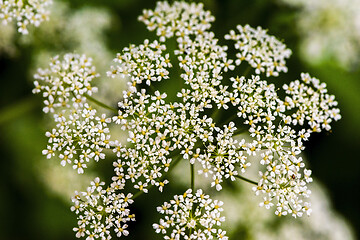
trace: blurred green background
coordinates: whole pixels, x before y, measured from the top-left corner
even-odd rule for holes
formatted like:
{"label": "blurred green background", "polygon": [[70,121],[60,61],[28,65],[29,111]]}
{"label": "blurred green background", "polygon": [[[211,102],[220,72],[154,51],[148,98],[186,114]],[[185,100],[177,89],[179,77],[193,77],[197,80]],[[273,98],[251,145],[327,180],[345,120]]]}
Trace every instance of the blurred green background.
{"label": "blurred green background", "polygon": [[[78,178],[72,177],[77,173],[54,167],[60,164],[54,160],[48,160],[40,154],[46,145],[45,130],[51,126],[49,119],[42,112],[42,101],[40,97],[32,95],[32,76],[38,66],[44,67],[50,56],[70,51],[85,52],[94,58],[95,64],[99,64],[100,73],[104,76],[103,80],[107,81],[104,72],[115,54],[130,43],[140,43],[146,38],[154,38],[154,34],[147,31],[145,26],[136,19],[144,8],[154,8],[156,1],[142,0],[109,0],[105,1],[87,0],[61,1],[56,9],[57,13],[56,17],[50,16],[50,22],[44,23],[37,29],[32,28],[28,37],[13,34],[9,42],[0,42],[0,79],[1,83],[0,106],[0,147],[1,151],[0,186],[0,239],[76,239],[72,229],[76,224],[76,217],[70,210],[70,198],[61,193],[68,193],[77,184]],[[299,25],[299,18],[306,17],[300,5],[290,5],[278,0],[267,1],[259,0],[250,1],[222,0],[205,0],[205,7],[217,18],[212,28],[222,44],[227,44],[221,37],[238,24],[248,24],[269,29],[269,33],[283,40],[293,53],[288,63],[289,73],[280,75],[278,79],[279,85],[299,78],[301,72],[307,72],[327,83],[329,92],[335,95],[341,110],[342,120],[333,124],[332,132],[314,135],[307,144],[305,154],[314,177],[326,188],[334,208],[359,235],[360,225],[358,197],[360,186],[359,172],[360,166],[359,148],[360,144],[360,67],[356,58],[350,63],[343,64],[333,52],[325,52],[316,62],[304,50],[305,31],[316,31]],[[139,198],[134,209],[137,216],[136,228],[132,225],[129,239],[154,239],[150,223],[159,217],[154,212],[155,207],[167,199],[166,194],[178,194],[182,186],[166,189],[163,195],[153,192],[147,197]],[[252,239],[246,231],[238,230],[234,239]],[[115,103],[121,92],[121,84],[115,90],[111,104]],[[105,161],[99,164],[104,171],[100,175],[109,176]],[[102,13],[93,18],[94,23],[86,25],[97,11]],[[352,49],[352,53],[359,57],[359,48]],[[84,8],[88,18],[81,19]],[[322,18],[318,27],[326,24]],[[59,177],[55,171],[62,171]],[[159,199],[154,202],[147,199]],[[94,176],[98,173],[89,171]],[[69,181],[71,186],[65,186]]]}

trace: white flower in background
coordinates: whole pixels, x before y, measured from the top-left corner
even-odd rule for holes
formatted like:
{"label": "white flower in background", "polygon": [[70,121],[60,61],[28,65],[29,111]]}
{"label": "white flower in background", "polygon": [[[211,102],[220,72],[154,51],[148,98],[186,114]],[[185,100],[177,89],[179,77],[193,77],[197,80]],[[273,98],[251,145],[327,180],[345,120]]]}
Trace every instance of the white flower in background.
{"label": "white flower in background", "polygon": [[[119,24],[110,9],[91,6],[86,6],[79,8],[71,8],[70,3],[62,1],[54,0],[50,7],[51,17],[48,21],[43,23],[40,28],[36,29],[36,34],[29,34],[26,38],[21,38],[21,44],[30,44],[35,45],[36,49],[34,57],[32,60],[34,66],[47,66],[47,60],[55,55],[62,55],[64,51],[81,53],[93,59],[93,63],[96,67],[97,72],[103,75],[108,71],[109,65],[114,57],[107,44],[108,41],[106,32],[115,24]],[[126,80],[118,77],[109,79],[105,81],[96,81],[98,89],[97,95],[97,99],[115,106],[119,98],[119,94],[126,86]],[[35,36],[42,39],[42,44],[37,44]]]}
{"label": "white flower in background", "polygon": [[[63,24],[64,31],[63,29],[64,34],[61,34],[67,44],[74,50],[85,54],[93,59],[93,63],[96,67],[98,73],[104,74],[109,70],[109,66],[113,59],[113,51],[109,50],[107,35],[108,30],[114,25],[120,24],[115,19],[114,14],[110,9],[102,8],[98,6],[86,6],[75,11],[68,17],[70,10],[66,11],[65,21],[67,22]],[[109,78],[105,81],[97,81],[98,92],[97,99],[115,106],[119,98],[119,92],[122,92],[126,87],[126,79],[118,77],[109,79]]]}
{"label": "white flower in background", "polygon": [[33,25],[37,27],[45,20],[48,20],[49,11],[48,10],[49,5],[52,4],[52,0],[0,0],[0,20],[3,24],[7,24],[15,20],[18,28],[18,32],[24,34],[28,34],[28,28],[27,30],[29,24]]}
{"label": "white flower in background", "polygon": [[299,9],[296,23],[303,39],[301,46],[303,52],[306,58],[311,62],[317,63],[323,60],[329,60],[333,61],[334,59],[346,68],[350,68],[359,63],[360,43],[360,0],[320,0],[316,1],[306,0],[280,0]]}
{"label": "white flower in background", "polygon": [[[106,32],[114,24],[112,19],[113,17],[111,11],[105,8],[94,7],[86,6],[75,11],[68,17],[64,16],[66,22],[63,27],[64,34],[63,38],[72,48],[78,52],[84,53],[89,57],[93,58],[93,62],[96,66],[98,72],[101,73],[108,71],[108,67],[113,58],[113,52],[109,50],[107,45]],[[105,91],[102,89],[106,87],[111,88],[116,82],[109,79],[108,81],[111,81],[111,84],[103,84],[99,81],[100,91]],[[65,14],[69,15],[70,8]]]}
{"label": "white flower in background", "polygon": [[5,54],[6,54],[9,56],[15,56],[17,48],[15,43],[14,42],[15,37],[16,33],[16,29],[11,25],[8,25],[0,24],[0,55]]}
{"label": "white flower in background", "polygon": [[42,161],[37,165],[35,167],[38,173],[39,171],[38,177],[44,184],[49,192],[58,196],[67,204],[70,198],[73,194],[76,189],[86,189],[86,188],[91,180],[95,179],[97,173],[93,172],[88,172],[84,175],[74,174],[74,170],[70,167],[64,167],[60,165],[58,161]]}
{"label": "white flower in background", "polygon": [[[337,213],[333,206],[331,206],[331,202],[329,194],[325,192],[325,187],[321,185],[316,178],[312,187],[312,193],[311,197],[313,210],[310,217],[305,217],[294,219],[284,218],[280,218],[275,215],[268,212],[264,212],[258,205],[254,196],[250,195],[245,190],[249,187],[243,183],[239,184],[236,189],[231,191],[225,190],[220,194],[213,196],[226,203],[223,207],[226,220],[221,227],[228,232],[229,239],[237,239],[241,237],[245,239],[278,240],[284,240],[288,239],[299,240],[311,239],[328,240],[335,240],[340,239],[355,240],[354,231],[343,217]],[[242,230],[240,235],[235,226],[239,226]],[[253,168],[261,167],[254,164]]]}
{"label": "white flower in background", "polygon": [[226,220],[221,214],[223,210],[222,206],[223,202],[217,200],[213,200],[200,189],[193,193],[191,189],[189,189],[182,195],[175,195],[173,200],[169,202],[164,202],[163,205],[158,207],[157,211],[165,216],[158,223],[152,224],[155,231],[164,235],[164,239],[220,239],[227,240],[226,233],[227,232],[217,228]]}

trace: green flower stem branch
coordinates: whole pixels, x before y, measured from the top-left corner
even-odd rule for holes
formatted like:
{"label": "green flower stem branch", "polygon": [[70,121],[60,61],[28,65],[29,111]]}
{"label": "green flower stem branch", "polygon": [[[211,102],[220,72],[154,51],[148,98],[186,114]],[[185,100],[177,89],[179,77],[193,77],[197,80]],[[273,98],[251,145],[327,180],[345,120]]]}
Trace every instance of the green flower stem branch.
{"label": "green flower stem branch", "polygon": [[85,97],[90,101],[98,105],[115,113],[116,115],[118,112],[118,110],[114,108],[103,103],[87,94],[84,94]]}
{"label": "green flower stem branch", "polygon": [[195,173],[194,164],[190,163],[191,178],[191,188],[194,193],[195,178]]}
{"label": "green flower stem branch", "polygon": [[251,180],[247,178],[243,177],[239,175],[234,175],[234,177],[235,177],[242,180],[255,185],[258,185],[258,182]]}
{"label": "green flower stem branch", "polygon": [[251,72],[252,68],[250,65],[249,65],[244,72],[242,76],[243,76],[247,77],[250,72]]}

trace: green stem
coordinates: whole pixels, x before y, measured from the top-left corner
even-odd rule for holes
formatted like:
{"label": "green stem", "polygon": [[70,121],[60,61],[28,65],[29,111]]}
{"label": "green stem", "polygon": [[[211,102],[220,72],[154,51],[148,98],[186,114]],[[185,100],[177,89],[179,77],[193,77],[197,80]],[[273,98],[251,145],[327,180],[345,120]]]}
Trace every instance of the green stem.
{"label": "green stem", "polygon": [[174,167],[175,169],[175,166],[179,163],[182,158],[181,154],[180,156],[179,154],[178,158],[176,158],[173,162],[173,163],[169,168],[168,172],[166,173],[169,173]]}
{"label": "green stem", "polygon": [[248,131],[247,129],[243,128],[238,128],[233,134],[233,136],[241,135],[242,134]]}
{"label": "green stem", "polygon": [[87,99],[100,106],[104,108],[112,111],[117,114],[118,112],[118,110],[101,102],[87,94],[84,94],[84,95]]}
{"label": "green stem", "polygon": [[252,180],[246,178],[238,175],[234,175],[234,177],[238,178],[252,184],[257,185],[258,185],[258,183]]}
{"label": "green stem", "polygon": [[191,178],[191,188],[193,193],[194,193],[194,189],[195,177],[194,164],[192,164],[190,163]]}
{"label": "green stem", "polygon": [[[132,198],[133,199],[134,199],[143,194],[145,192],[142,191],[138,191],[140,192],[135,193]],[[151,186],[152,186],[152,185],[151,184]],[[149,188],[150,188],[150,187],[149,186]]]}
{"label": "green stem", "polygon": [[220,112],[218,107],[216,106],[214,106],[215,109],[213,111],[210,117],[212,118],[214,122],[215,122],[219,114],[219,112]]}
{"label": "green stem", "polygon": [[225,125],[229,123],[233,120],[237,118],[238,118],[237,114],[234,114],[224,122],[220,125]]}
{"label": "green stem", "polygon": [[249,74],[251,69],[253,68],[249,65],[246,69],[243,74],[244,77],[246,78],[248,74]]}

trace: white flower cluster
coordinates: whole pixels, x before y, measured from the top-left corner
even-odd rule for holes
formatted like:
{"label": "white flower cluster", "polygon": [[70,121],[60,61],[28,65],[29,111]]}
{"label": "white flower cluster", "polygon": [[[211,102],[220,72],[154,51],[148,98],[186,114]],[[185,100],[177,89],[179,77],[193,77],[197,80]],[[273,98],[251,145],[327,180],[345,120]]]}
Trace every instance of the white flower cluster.
{"label": "white flower cluster", "polygon": [[[113,116],[113,121],[128,131],[128,142],[131,146],[123,146],[119,143],[115,142],[116,147],[113,151],[117,154],[118,159],[114,166],[118,166],[115,170],[116,176],[112,179],[129,179],[131,182],[136,183],[134,187],[142,191],[147,192],[147,188],[149,184],[157,186],[161,192],[167,181],[162,179],[163,173],[168,171],[172,159],[169,152],[174,149],[174,144],[169,141],[169,129],[174,120],[172,118],[174,114],[169,105],[163,105],[166,94],[161,94],[157,91],[154,96],[147,95],[144,90],[133,94],[128,97],[124,93],[124,102],[118,105],[120,108],[118,116]],[[119,166],[126,166],[126,170]]]}
{"label": "white flower cluster", "polygon": [[[161,49],[165,50],[165,45],[159,45],[157,41],[150,44],[147,40],[138,47],[132,46],[124,49],[123,54],[118,54],[114,61],[120,64],[112,68],[112,71],[108,72],[109,77],[118,74],[127,74],[130,78],[129,89],[123,93],[123,101],[119,102],[118,116],[114,116],[113,120],[116,124],[120,124],[122,129],[128,131],[128,141],[134,148],[119,145],[114,150],[120,158],[113,166],[127,166],[127,171],[122,167],[117,170],[113,180],[119,179],[122,183],[126,178],[136,183],[135,187],[147,193],[149,185],[156,185],[161,192],[163,187],[168,181],[162,179],[163,172],[167,172],[172,160],[169,156],[170,152],[180,149],[180,155],[185,159],[189,159],[192,165],[197,160],[203,165],[203,174],[213,176],[213,186],[220,190],[223,176],[227,178],[237,175],[236,164],[246,168],[245,159],[240,152],[234,151],[237,141],[233,141],[233,145],[226,144],[226,140],[230,139],[231,130],[236,130],[233,125],[225,127],[224,132],[214,125],[211,118],[204,116],[199,119],[199,114],[204,107],[203,101],[193,100],[200,105],[189,103],[188,90],[183,89],[178,95],[187,104],[179,103],[169,104],[165,103],[166,94],[161,94],[158,90],[153,95],[147,94],[145,89],[137,90],[136,86],[145,80],[148,86],[151,82],[167,78],[168,70],[165,69],[171,66],[167,55],[161,56]],[[195,148],[196,143],[206,145],[206,151],[200,148]],[[217,134],[219,149],[213,144],[215,134]],[[221,94],[213,94],[216,103],[216,97]],[[196,82],[191,84],[195,90]],[[232,148],[230,155],[226,152]],[[217,156],[214,162],[212,156]],[[229,156],[223,162],[224,156]],[[210,75],[205,78],[210,80]],[[203,65],[209,64],[206,61]]]}
{"label": "white flower cluster", "polygon": [[[163,173],[168,171],[172,159],[169,155],[170,151],[174,149],[168,140],[169,129],[178,117],[174,114],[172,106],[165,103],[166,94],[157,91],[152,95],[147,94],[145,88],[138,91],[137,86],[144,82],[148,85],[153,81],[160,81],[168,78],[169,71],[166,69],[172,66],[168,58],[169,54],[162,54],[166,46],[160,44],[156,41],[150,44],[147,39],[144,43],[137,47],[134,45],[124,49],[122,54],[118,54],[114,60],[118,65],[112,66],[112,70],[108,72],[109,76],[114,77],[118,74],[128,76],[130,80],[128,90],[123,92],[123,99],[118,105],[119,107],[118,114],[112,118],[114,123],[120,125],[121,129],[128,132],[128,142],[132,146],[122,146],[119,142],[114,142],[114,151],[119,159],[114,163],[116,176],[112,180],[122,182],[127,179],[136,184],[133,186],[141,191],[147,192],[148,185],[154,185],[158,187],[160,192],[168,181],[162,179]],[[122,167],[126,165],[126,170]]]}
{"label": "white flower cluster", "polygon": [[227,60],[226,55],[227,47],[217,45],[217,40],[213,32],[208,31],[214,19],[210,12],[203,9],[203,4],[188,3],[175,1],[171,6],[166,2],[158,2],[155,10],[144,10],[144,14],[138,18],[145,23],[150,31],[156,30],[158,36],[160,41],[165,41],[169,38],[175,36],[178,43],[178,49],[174,51],[178,58],[180,68],[184,71],[180,76],[190,88],[180,91],[178,96],[183,98],[183,102],[192,102],[196,103],[194,107],[196,111],[200,111],[204,108],[211,108],[210,102],[214,101],[220,107],[226,108],[226,102],[230,101],[226,94],[226,87],[220,86],[222,78],[221,72],[225,72],[234,69],[233,60]]}
{"label": "white flower cluster", "polygon": [[283,87],[286,92],[289,96],[285,98],[285,105],[287,109],[294,112],[291,116],[292,122],[295,126],[297,124],[303,125],[305,120],[307,122],[313,132],[320,132],[322,128],[328,131],[332,128],[330,124],[333,120],[338,121],[341,117],[340,112],[338,108],[335,108],[338,104],[334,96],[327,94],[326,83],[321,83],[318,79],[311,77],[309,74],[301,73],[301,81],[297,80],[287,85],[286,83]]}
{"label": "white flower cluster", "polygon": [[35,80],[34,82],[35,88],[32,93],[42,93],[42,96],[47,99],[43,103],[47,106],[42,110],[46,113],[50,112],[53,113],[55,108],[66,107],[66,108],[73,107],[76,109],[82,108],[84,103],[86,100],[85,94],[92,95],[93,92],[97,92],[97,88],[91,85],[91,81],[95,78],[99,76],[95,71],[95,67],[92,64],[92,59],[88,58],[84,55],[72,54],[66,54],[61,61],[58,55],[52,59],[49,65],[50,68],[44,69],[38,69],[38,73],[34,75]]}
{"label": "white flower cluster", "polygon": [[[301,74],[302,84],[298,80],[283,87],[288,95],[284,101],[280,100],[275,90],[275,86],[266,82],[254,75],[252,79],[238,78],[232,78],[234,93],[239,96],[239,101],[234,104],[238,109],[238,116],[245,119],[244,123],[250,126],[249,130],[250,136],[254,138],[253,142],[243,149],[250,155],[260,154],[261,158],[260,163],[266,166],[266,170],[260,173],[261,178],[254,190],[258,194],[265,194],[264,200],[260,205],[269,208],[276,202],[276,214],[281,215],[291,214],[295,217],[300,216],[305,212],[310,215],[310,203],[304,202],[302,198],[308,198],[310,193],[306,184],[312,181],[311,170],[306,169],[301,157],[298,156],[304,148],[303,142],[307,140],[312,132],[319,132],[323,129],[330,130],[330,122],[340,119],[339,109],[335,108],[337,104],[333,96],[328,95],[324,84],[306,74]],[[297,132],[292,126],[298,125],[303,126],[306,122],[306,126]]]}
{"label": "white flower cluster", "polygon": [[48,19],[49,13],[47,9],[50,4],[52,4],[52,0],[0,0],[0,19],[4,25],[15,20],[17,23],[18,31],[23,34],[28,34],[28,30],[27,28],[29,24],[31,24],[37,27],[39,26],[41,22]]}
{"label": "white flower cluster", "polygon": [[[209,30],[214,17],[204,9],[202,4],[175,2],[171,5],[166,2],[159,2],[155,10],[146,10],[140,18],[152,31],[156,31],[159,39],[152,42],[145,40],[142,44],[126,47],[114,60],[115,64],[107,74],[110,78],[120,76],[129,78],[128,88],[123,93],[117,109],[112,109],[115,115],[107,119],[105,115],[97,116],[97,111],[89,105],[88,100],[111,109],[90,96],[96,89],[89,83],[97,76],[90,60],[82,56],[71,54],[65,55],[63,62],[56,59],[50,64],[50,69],[40,70],[36,76],[34,93],[43,93],[46,112],[53,112],[58,126],[46,134],[50,140],[45,154],[50,158],[58,151],[63,165],[72,162],[80,174],[90,159],[98,160],[105,157],[102,149],[111,148],[118,159],[113,162],[114,172],[109,194],[100,190],[96,199],[119,199],[113,194],[131,184],[137,193],[148,192],[151,186],[156,186],[161,192],[167,183],[166,174],[181,159],[188,161],[194,174],[196,161],[202,167],[196,172],[212,179],[210,185],[220,191],[225,180],[243,179],[256,185],[252,190],[264,198],[259,205],[268,208],[275,206],[277,215],[291,215],[296,217],[311,213],[310,203],[303,200],[311,194],[306,184],[312,181],[311,174],[299,155],[304,148],[303,142],[307,140],[311,133],[330,129],[330,123],[341,118],[334,96],[327,94],[326,85],[306,74],[301,74],[301,79],[283,86],[286,96],[284,101],[279,97],[275,85],[260,79],[259,73],[276,76],[281,72],[286,72],[285,59],[292,53],[284,45],[261,29],[254,30],[248,26],[238,27],[240,36],[231,31],[227,38],[235,40],[239,53],[246,58],[239,60],[228,59],[227,47],[219,45],[214,33]],[[224,231],[212,228],[225,220],[220,215],[222,203],[212,200],[199,189],[194,195],[193,183],[192,188],[157,210],[167,215],[159,224],[153,224],[156,231],[166,234],[165,239],[227,239]],[[179,47],[173,52],[178,61],[185,87],[176,93],[180,101],[171,103],[166,101],[167,94],[152,89],[155,82],[169,79],[170,54],[166,52],[166,39],[175,37]],[[231,85],[225,85],[222,73],[234,70],[244,60],[248,61],[254,72],[251,78],[244,76],[230,78]],[[249,166],[254,155],[263,166],[258,182],[247,179],[242,175]],[[111,122],[127,133],[127,145],[117,140],[111,141],[108,126]],[[237,113],[225,123],[217,124],[216,113],[230,111]],[[105,224],[103,236],[99,231],[91,233],[101,237],[108,236],[108,229],[115,225]],[[81,237],[88,222],[75,229]],[[252,140],[246,140],[239,134],[248,130]],[[128,235],[122,226],[116,230],[119,234]],[[114,222],[112,217],[105,222]],[[59,109],[61,113],[55,113],[55,109]],[[93,184],[100,184],[98,179]]]}
{"label": "white flower cluster", "polygon": [[235,63],[238,65],[240,65],[242,61],[246,61],[255,69],[255,73],[259,74],[262,72],[266,72],[266,77],[273,76],[278,76],[279,72],[287,72],[287,69],[285,59],[290,57],[291,53],[291,50],[286,48],[286,45],[282,43],[277,39],[273,36],[267,34],[267,31],[259,27],[255,29],[247,25],[243,26],[239,25],[237,27],[239,34],[236,34],[234,30],[230,30],[230,34],[225,35],[225,39],[230,39],[235,41],[235,48],[240,51],[236,54],[237,59]]}
{"label": "white flower cluster", "polygon": [[222,188],[221,183],[223,182],[223,178],[228,179],[229,177],[231,181],[235,181],[235,177],[237,177],[240,173],[244,173],[246,168],[250,166],[250,162],[246,161],[248,156],[244,152],[249,149],[249,145],[245,143],[244,138],[240,141],[234,139],[233,136],[236,129],[232,121],[228,126],[224,126],[224,130],[220,130],[216,138],[216,144],[212,144],[208,145],[206,150],[204,154],[199,156],[199,161],[204,169],[199,170],[199,174],[212,175],[213,182],[211,184],[212,188],[214,185],[219,192]]}
{"label": "white flower cluster", "polygon": [[152,224],[157,233],[165,234],[164,239],[195,239],[199,240],[214,239],[218,239],[227,240],[226,232],[216,227],[221,225],[221,223],[225,221],[225,217],[221,216],[223,202],[210,199],[209,195],[205,195],[201,189],[194,194],[190,188],[182,195],[175,195],[172,201],[163,203],[163,205],[157,208],[158,212],[165,215],[164,219],[160,219],[159,223]]}
{"label": "white flower cluster", "polygon": [[176,1],[170,6],[168,2],[164,1],[165,2],[157,2],[156,10],[143,10],[143,14],[139,18],[139,20],[144,22],[147,26],[150,31],[156,31],[157,34],[162,42],[166,40],[166,38],[170,38],[174,36],[178,37],[182,37],[192,35],[201,34],[210,28],[211,24],[215,19],[209,11],[204,11],[202,2],[198,4],[194,3],[188,3],[181,1]]}
{"label": "white flower cluster", "polygon": [[[302,215],[302,212],[310,213],[309,203],[302,201],[311,194],[307,187],[307,183],[312,181],[310,176],[311,171],[306,169],[301,157],[298,156],[304,148],[303,141],[308,140],[310,133],[323,129],[330,130],[330,122],[340,119],[339,110],[335,108],[337,104],[333,96],[327,94],[324,84],[306,74],[302,74],[302,79],[305,83],[297,88],[293,86],[297,81],[283,87],[288,95],[284,102],[277,94],[276,87],[256,75],[249,79],[242,77],[230,78],[233,83],[232,88],[222,85],[222,73],[234,69],[233,60],[228,58],[226,53],[227,47],[219,46],[213,32],[208,31],[208,26],[213,19],[210,17],[204,18],[205,13],[200,3],[194,8],[194,4],[174,3],[171,7],[166,3],[159,3],[154,11],[148,10],[139,18],[147,25],[149,30],[154,30],[163,42],[168,37],[175,35],[178,43],[178,48],[175,52],[178,57],[180,67],[184,72],[181,76],[190,88],[181,90],[178,95],[188,107],[188,118],[208,119],[204,112],[205,108],[227,109],[232,105],[238,109],[238,117],[248,126],[250,135],[255,139],[247,144],[244,139],[238,142],[233,133],[236,129],[235,124],[232,122],[222,130],[209,120],[210,126],[205,127],[199,124],[193,124],[194,130],[198,129],[202,134],[198,134],[202,146],[194,151],[190,148],[186,149],[190,160],[198,159],[203,167],[198,173],[212,176],[212,186],[216,186],[217,190],[221,190],[221,183],[224,177],[234,180],[251,164],[246,161],[249,156],[260,155],[262,164],[266,167],[264,171],[260,173],[261,178],[258,182],[258,187],[254,189],[257,194],[261,193],[265,194],[264,201],[260,205],[272,206],[276,204],[277,208],[276,213],[281,214],[291,213],[294,217]],[[243,27],[238,25],[239,35],[232,31],[224,37],[236,41],[235,46],[239,51],[235,62],[238,66],[245,59],[255,70],[255,75],[265,71],[267,76],[278,76],[279,72],[286,72],[285,59],[290,56],[291,51],[275,37],[267,35],[265,30],[260,28],[254,29],[247,25]],[[200,32],[187,29],[197,29],[199,23],[205,25]],[[163,29],[172,29],[174,34],[163,34]],[[296,131],[293,125],[301,125],[303,129]],[[305,119],[308,124],[304,126]],[[294,91],[288,92],[293,87]],[[193,140],[194,146],[197,141]]]}
{"label": "white flower cluster", "polygon": [[129,48],[124,48],[122,54],[117,54],[117,58],[113,61],[119,64],[116,67],[112,66],[111,71],[107,72],[109,77],[114,77],[118,74],[131,77],[132,86],[129,87],[130,92],[136,92],[136,87],[135,89],[136,84],[141,84],[144,80],[148,86],[153,81],[160,81],[163,79],[167,79],[169,73],[166,68],[172,67],[169,58],[169,54],[162,56],[163,51],[166,49],[166,45],[159,44],[158,40],[150,44],[148,40],[145,40],[144,43],[139,46],[138,47],[132,44]]}
{"label": "white flower cluster", "polygon": [[127,236],[129,233],[127,229],[128,225],[126,223],[130,221],[135,221],[135,214],[130,214],[129,205],[133,203],[132,199],[133,195],[130,193],[126,195],[122,193],[116,193],[116,191],[121,190],[123,186],[114,184],[106,189],[103,189],[104,182],[101,182],[98,176],[95,180],[91,182],[91,186],[88,187],[86,192],[77,193],[72,199],[73,205],[70,209],[78,215],[78,226],[73,229],[76,233],[76,237],[80,238],[86,236],[88,240],[97,239],[103,239],[101,240],[111,239],[110,229],[113,228],[117,236]]}
{"label": "white flower cluster", "polygon": [[43,93],[45,107],[42,109],[46,113],[52,113],[57,126],[45,134],[49,138],[47,149],[43,150],[43,154],[50,158],[56,155],[60,158],[63,166],[67,164],[73,164],[73,168],[77,169],[78,173],[83,173],[87,163],[92,159],[96,161],[105,157],[102,149],[110,147],[110,137],[107,125],[112,119],[107,119],[105,113],[97,117],[97,111],[86,102],[86,97],[97,91],[97,87],[92,87],[91,82],[97,75],[91,59],[84,55],[70,54],[66,54],[61,62],[57,56],[52,60],[48,69],[39,69],[37,74],[33,77],[37,80],[34,82],[35,86],[34,93]]}

